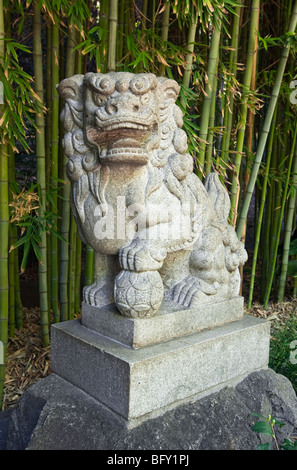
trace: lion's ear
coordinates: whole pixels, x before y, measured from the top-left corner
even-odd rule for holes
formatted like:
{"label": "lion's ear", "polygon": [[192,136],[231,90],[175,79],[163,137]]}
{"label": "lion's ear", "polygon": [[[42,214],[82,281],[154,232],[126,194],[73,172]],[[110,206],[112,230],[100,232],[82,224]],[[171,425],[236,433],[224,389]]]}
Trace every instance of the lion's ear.
{"label": "lion's ear", "polygon": [[159,88],[161,91],[165,100],[172,100],[175,102],[179,94],[180,88],[180,87],[176,81],[171,79],[163,78],[165,77],[160,77],[159,79],[158,77],[159,84]]}
{"label": "lion's ear", "polygon": [[75,75],[74,77],[63,79],[57,87],[57,90],[60,96],[65,100],[71,99],[77,101],[81,100],[81,86],[83,82],[83,75]]}

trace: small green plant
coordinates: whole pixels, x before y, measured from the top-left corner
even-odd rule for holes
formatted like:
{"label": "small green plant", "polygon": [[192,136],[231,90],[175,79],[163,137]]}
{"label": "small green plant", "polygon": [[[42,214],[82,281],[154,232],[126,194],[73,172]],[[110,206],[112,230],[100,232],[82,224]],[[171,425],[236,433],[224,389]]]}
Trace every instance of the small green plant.
{"label": "small green plant", "polygon": [[[297,450],[297,440],[294,442],[288,439],[284,439],[284,442],[281,444],[278,443],[276,436],[275,430],[275,426],[283,427],[286,423],[281,422],[269,415],[268,418],[260,414],[255,413],[251,413],[251,415],[261,418],[261,420],[257,422],[253,425],[252,430],[258,433],[262,434],[267,435],[273,438],[274,443],[277,450]],[[268,442],[263,444],[259,444],[257,447],[258,450],[271,450],[271,444],[272,443]]]}
{"label": "small green plant", "polygon": [[284,324],[275,324],[272,326],[271,333],[270,352],[269,365],[274,371],[283,375],[289,379],[293,387],[297,392],[297,373],[296,352],[294,357],[295,343],[297,336],[297,318],[295,314]]}

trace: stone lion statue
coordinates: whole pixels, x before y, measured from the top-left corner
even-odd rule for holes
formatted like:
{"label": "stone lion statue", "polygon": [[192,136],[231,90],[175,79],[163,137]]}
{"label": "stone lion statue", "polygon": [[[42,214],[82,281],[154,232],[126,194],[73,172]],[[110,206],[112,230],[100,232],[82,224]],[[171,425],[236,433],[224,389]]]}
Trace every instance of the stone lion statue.
{"label": "stone lion statue", "polygon": [[95,253],[95,283],[84,288],[83,297],[87,304],[100,307],[114,302],[121,313],[129,317],[149,317],[157,313],[163,300],[167,299],[185,308],[224,300],[238,295],[240,283],[239,268],[247,259],[246,251],[228,222],[230,207],[229,196],[216,173],[211,173],[203,184],[193,172],[193,160],[187,151],[187,136],[183,129],[183,115],[176,103],[180,88],[174,80],[157,77],[152,74],[119,72],[106,74],[90,73],[65,79],[58,85],[58,92],[66,102],[61,116],[65,130],[63,144],[65,153],[69,159],[66,170],[72,186],[71,205],[82,240],[93,248]]}

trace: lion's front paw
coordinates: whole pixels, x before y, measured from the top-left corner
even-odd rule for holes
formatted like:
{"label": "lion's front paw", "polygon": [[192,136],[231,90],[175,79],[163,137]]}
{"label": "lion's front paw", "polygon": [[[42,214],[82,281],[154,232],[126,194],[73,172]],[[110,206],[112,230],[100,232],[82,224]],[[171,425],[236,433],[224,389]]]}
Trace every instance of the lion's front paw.
{"label": "lion's front paw", "polygon": [[92,306],[103,306],[113,302],[113,286],[101,282],[96,284],[96,282],[88,286],[85,286],[83,290],[83,298],[86,303]]}
{"label": "lion's front paw", "polygon": [[204,281],[197,278],[193,276],[189,275],[182,281],[177,284],[173,289],[172,295],[172,299],[177,303],[185,307],[189,307],[193,306],[195,302],[204,302],[208,299],[206,298],[217,293],[219,285],[218,283],[209,284]]}
{"label": "lion's front paw", "polygon": [[147,241],[138,240],[133,240],[130,244],[124,247],[120,250],[119,257],[120,264],[122,268],[126,270],[139,272],[159,270],[162,266],[164,260],[167,254],[166,249],[157,246]]}

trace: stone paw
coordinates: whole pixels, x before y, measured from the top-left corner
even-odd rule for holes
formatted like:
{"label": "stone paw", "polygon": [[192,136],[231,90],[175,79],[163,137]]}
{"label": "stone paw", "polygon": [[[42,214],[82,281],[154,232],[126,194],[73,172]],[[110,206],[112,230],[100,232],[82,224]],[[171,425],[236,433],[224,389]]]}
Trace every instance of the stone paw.
{"label": "stone paw", "polygon": [[155,271],[161,268],[164,260],[167,254],[166,249],[155,245],[146,240],[142,240],[136,239],[126,246],[121,249],[119,255],[119,259],[121,267],[126,270],[138,272],[151,271]]}
{"label": "stone paw", "polygon": [[204,281],[193,276],[189,275],[183,280],[174,286],[172,290],[172,300],[177,303],[185,307],[191,307],[197,302],[205,303],[211,295],[215,295],[218,291],[219,287],[218,283],[209,284]]}
{"label": "stone paw", "polygon": [[99,282],[101,283],[95,283],[88,286],[85,286],[83,290],[83,298],[86,303],[92,306],[102,306],[110,304],[114,301],[113,296],[113,286],[110,286],[110,284]]}

